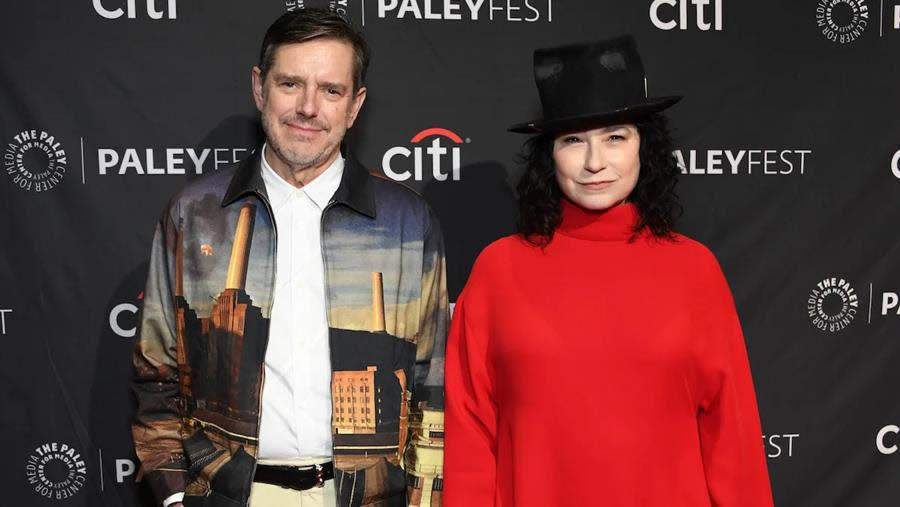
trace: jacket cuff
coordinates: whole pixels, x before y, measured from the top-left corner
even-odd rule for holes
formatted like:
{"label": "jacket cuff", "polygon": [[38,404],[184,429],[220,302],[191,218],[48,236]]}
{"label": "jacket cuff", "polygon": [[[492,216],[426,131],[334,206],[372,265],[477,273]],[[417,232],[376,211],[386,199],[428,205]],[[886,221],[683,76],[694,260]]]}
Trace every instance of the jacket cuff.
{"label": "jacket cuff", "polygon": [[180,492],[171,495],[162,502],[162,507],[169,507],[169,505],[179,502],[183,502],[184,496],[184,492]]}

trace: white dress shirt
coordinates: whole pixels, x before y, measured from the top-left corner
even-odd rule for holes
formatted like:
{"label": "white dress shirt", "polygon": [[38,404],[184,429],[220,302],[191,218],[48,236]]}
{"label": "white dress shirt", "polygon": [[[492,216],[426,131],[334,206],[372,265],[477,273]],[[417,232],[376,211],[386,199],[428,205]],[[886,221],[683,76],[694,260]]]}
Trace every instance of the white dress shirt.
{"label": "white dress shirt", "polygon": [[[257,460],[315,459],[320,462],[329,461],[332,455],[331,421],[332,415],[330,354],[325,295],[325,277],[320,238],[322,212],[339,186],[344,168],[344,159],[340,155],[323,173],[301,188],[297,188],[280,177],[266,161],[264,145],[261,158],[261,171],[277,229],[276,273],[270,320],[269,338],[264,364],[265,371]],[[164,500],[163,507],[183,500],[184,493],[176,493]]]}
{"label": "white dress shirt", "polygon": [[297,459],[320,458],[327,462],[332,456],[331,421],[332,417],[330,353],[325,294],[325,277],[320,238],[322,212],[339,186],[344,166],[344,159],[339,155],[332,165],[312,181],[298,189],[280,177],[261,156],[262,173],[278,232],[275,284],[270,321],[269,339],[265,359],[265,378],[263,387],[258,459]]}

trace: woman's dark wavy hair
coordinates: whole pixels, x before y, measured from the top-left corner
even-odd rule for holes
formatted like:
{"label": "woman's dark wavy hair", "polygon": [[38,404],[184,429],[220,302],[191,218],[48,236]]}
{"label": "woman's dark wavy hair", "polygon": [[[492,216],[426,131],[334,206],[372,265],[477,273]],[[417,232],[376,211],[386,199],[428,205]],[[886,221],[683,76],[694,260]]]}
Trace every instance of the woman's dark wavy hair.
{"label": "woman's dark wavy hair", "polygon": [[[640,137],[640,169],[637,183],[627,200],[635,204],[639,217],[633,232],[632,241],[646,228],[655,236],[664,239],[674,239],[673,226],[682,211],[675,189],[680,172],[673,154],[673,143],[667,119],[663,114],[655,113],[641,118],[635,121]],[[518,196],[518,232],[529,242],[538,246],[546,246],[552,239],[554,232],[561,222],[561,200],[563,196],[556,179],[552,155],[553,143],[556,135],[552,133],[543,133],[532,137],[525,142],[519,161],[525,166],[525,171],[517,186]]]}

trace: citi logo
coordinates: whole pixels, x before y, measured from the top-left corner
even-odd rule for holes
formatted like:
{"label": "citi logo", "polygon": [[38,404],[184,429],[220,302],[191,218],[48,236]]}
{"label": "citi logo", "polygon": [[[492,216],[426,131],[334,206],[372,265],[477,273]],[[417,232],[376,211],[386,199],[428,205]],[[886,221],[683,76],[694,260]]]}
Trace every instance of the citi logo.
{"label": "citi logo", "polygon": [[897,438],[898,433],[900,433],[900,428],[896,425],[886,425],[880,429],[876,436],[875,442],[877,450],[882,454],[886,455],[890,455],[894,454],[898,451]]}
{"label": "citi logo", "polygon": [[12,313],[12,309],[0,309],[0,335],[6,335],[6,313]]}
{"label": "citi logo", "polygon": [[[414,136],[409,142],[414,145],[431,138],[430,142],[427,147],[415,146],[411,150],[404,146],[395,146],[386,151],[382,160],[382,169],[385,175],[396,181],[405,181],[412,178],[416,181],[423,180],[426,165],[430,165],[431,174],[436,181],[445,181],[449,178],[453,181],[460,181],[460,169],[461,149],[459,145],[470,142],[469,138],[464,140],[454,132],[443,128],[433,127],[423,130]],[[441,143],[445,139],[452,143],[448,148]],[[450,157],[448,170],[446,154]],[[410,168],[410,158],[413,166]],[[397,159],[405,159],[403,162]]]}
{"label": "citi logo", "polygon": [[[129,19],[137,19],[136,0],[93,0],[93,6],[97,14],[107,19],[117,19],[125,16]],[[159,20],[165,17],[168,19],[176,19],[177,15],[177,10],[176,8],[177,0],[144,0],[146,4],[146,13],[149,18]],[[157,10],[157,3],[164,5],[162,10]],[[115,6],[111,10],[109,6]]]}
{"label": "citi logo", "polygon": [[649,15],[654,26],[663,30],[672,30],[676,28],[687,31],[693,23],[700,31],[723,31],[723,0],[653,0],[650,6]]}
{"label": "citi logo", "polygon": [[[126,302],[114,306],[110,312],[108,321],[111,330],[117,335],[124,338],[133,338],[136,333],[136,316],[139,310],[138,306],[132,303]],[[142,291],[137,298],[140,302],[145,297]],[[128,317],[122,316],[123,312],[130,315]]]}
{"label": "citi logo", "polygon": [[894,153],[891,163],[891,169],[893,174],[896,178],[900,179],[900,149]]}

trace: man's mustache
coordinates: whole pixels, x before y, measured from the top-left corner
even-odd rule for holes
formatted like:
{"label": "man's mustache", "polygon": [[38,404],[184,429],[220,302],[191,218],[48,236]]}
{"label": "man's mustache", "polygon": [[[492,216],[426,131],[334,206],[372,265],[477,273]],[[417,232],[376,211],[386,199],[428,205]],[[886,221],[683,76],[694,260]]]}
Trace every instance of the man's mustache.
{"label": "man's mustache", "polygon": [[281,122],[301,128],[323,130],[330,130],[330,126],[328,124],[321,121],[300,116],[294,116],[296,117],[282,118]]}

